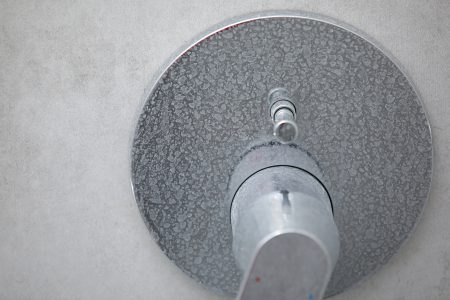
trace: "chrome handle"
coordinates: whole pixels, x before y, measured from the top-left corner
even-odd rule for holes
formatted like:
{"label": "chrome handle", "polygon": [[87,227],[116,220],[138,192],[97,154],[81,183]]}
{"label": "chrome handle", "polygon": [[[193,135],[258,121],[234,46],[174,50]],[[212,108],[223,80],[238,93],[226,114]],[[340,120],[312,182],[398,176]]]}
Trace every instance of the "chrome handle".
{"label": "chrome handle", "polygon": [[243,300],[262,299],[299,299],[316,300],[322,298],[339,253],[339,236],[333,217],[331,203],[327,193],[319,181],[308,173],[297,168],[285,166],[275,166],[258,172],[246,180],[237,191],[232,204],[231,216],[233,235],[233,249],[235,257],[244,274],[238,298]]}

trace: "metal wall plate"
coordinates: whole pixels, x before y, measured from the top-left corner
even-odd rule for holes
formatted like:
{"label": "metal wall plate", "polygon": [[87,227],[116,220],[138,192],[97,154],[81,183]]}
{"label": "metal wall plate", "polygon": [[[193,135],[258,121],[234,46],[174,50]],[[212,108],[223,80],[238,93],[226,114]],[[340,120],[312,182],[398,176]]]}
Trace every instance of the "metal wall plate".
{"label": "metal wall plate", "polygon": [[241,276],[232,254],[231,229],[227,204],[227,185],[234,167],[252,146],[272,140],[272,124],[267,112],[267,94],[273,87],[285,87],[298,102],[299,137],[293,143],[307,152],[317,163],[323,173],[323,181],[333,201],[335,221],[340,233],[341,253],[327,290],[327,295],[339,293],[383,265],[398,250],[418,221],[427,198],[431,179],[432,149],[430,128],[419,98],[409,80],[389,57],[367,39],[329,21],[291,15],[268,15],[244,20],[212,33],[181,54],[162,75],[151,92],[138,122],[132,149],[132,181],[137,203],[147,226],[165,254],[190,276],[217,292],[236,294]]}

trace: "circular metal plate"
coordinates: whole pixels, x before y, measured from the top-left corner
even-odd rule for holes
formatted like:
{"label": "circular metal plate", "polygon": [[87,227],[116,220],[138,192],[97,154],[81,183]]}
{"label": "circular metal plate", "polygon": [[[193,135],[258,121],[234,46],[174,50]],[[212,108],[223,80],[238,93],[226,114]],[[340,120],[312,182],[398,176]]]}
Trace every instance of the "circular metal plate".
{"label": "circular metal plate", "polygon": [[325,184],[333,200],[335,220],[340,232],[341,253],[326,295],[338,293],[360,280],[386,262],[399,248],[416,224],[427,198],[431,177],[432,149],[429,125],[416,93],[406,77],[386,55],[365,39],[339,26],[313,19],[283,16],[253,19],[230,26],[208,36],[183,53],[163,74],[150,94],[137,125],[132,152],[132,179],[137,203],[147,226],[166,255],[193,278],[219,292],[234,294],[238,288],[241,276],[233,258],[231,230],[226,204],[227,185],[233,169],[251,144],[271,138],[272,123],[267,113],[267,94],[272,88],[285,87],[298,102],[299,137],[295,143],[308,152],[323,171]]}

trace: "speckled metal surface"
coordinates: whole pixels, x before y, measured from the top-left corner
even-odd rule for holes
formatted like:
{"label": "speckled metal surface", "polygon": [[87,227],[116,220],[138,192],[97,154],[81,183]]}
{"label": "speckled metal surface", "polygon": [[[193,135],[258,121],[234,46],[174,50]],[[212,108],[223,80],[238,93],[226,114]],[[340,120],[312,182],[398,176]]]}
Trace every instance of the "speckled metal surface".
{"label": "speckled metal surface", "polygon": [[136,200],[147,226],[165,254],[189,275],[214,290],[234,295],[240,283],[240,275],[231,251],[231,232],[226,205],[227,185],[233,169],[250,146],[270,139],[272,124],[267,112],[266,96],[273,87],[286,87],[299,104],[298,119],[300,134],[295,143],[308,152],[322,170],[326,187],[333,201],[335,218],[341,237],[341,254],[327,290],[327,295],[338,293],[366,276],[387,262],[409,235],[420,215],[427,197],[431,179],[432,149],[429,125],[417,95],[408,80],[390,59],[371,43],[351,32],[332,24],[310,19],[293,17],[278,17],[250,20],[213,33],[182,54],[164,73],[151,93],[138,122],[132,152],[132,178]]}

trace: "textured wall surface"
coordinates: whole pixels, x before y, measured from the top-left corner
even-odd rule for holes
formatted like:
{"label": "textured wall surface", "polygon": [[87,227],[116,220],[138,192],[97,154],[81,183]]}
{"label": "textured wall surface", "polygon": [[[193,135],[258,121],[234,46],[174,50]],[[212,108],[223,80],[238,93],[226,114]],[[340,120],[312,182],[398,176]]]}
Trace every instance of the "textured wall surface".
{"label": "textured wall surface", "polygon": [[141,218],[130,187],[129,150],[135,124],[148,88],[170,58],[188,42],[212,26],[229,18],[263,10],[300,10],[327,15],[356,27],[375,39],[397,58],[416,85],[423,98],[432,128],[434,143],[434,175],[430,199],[420,223],[411,239],[389,263],[371,278],[333,299],[450,299],[450,203],[448,198],[450,171],[450,49],[450,1],[437,1],[270,1],[159,1],[108,1],[0,1],[0,299],[220,299],[189,279],[164,256],[150,236]]}

